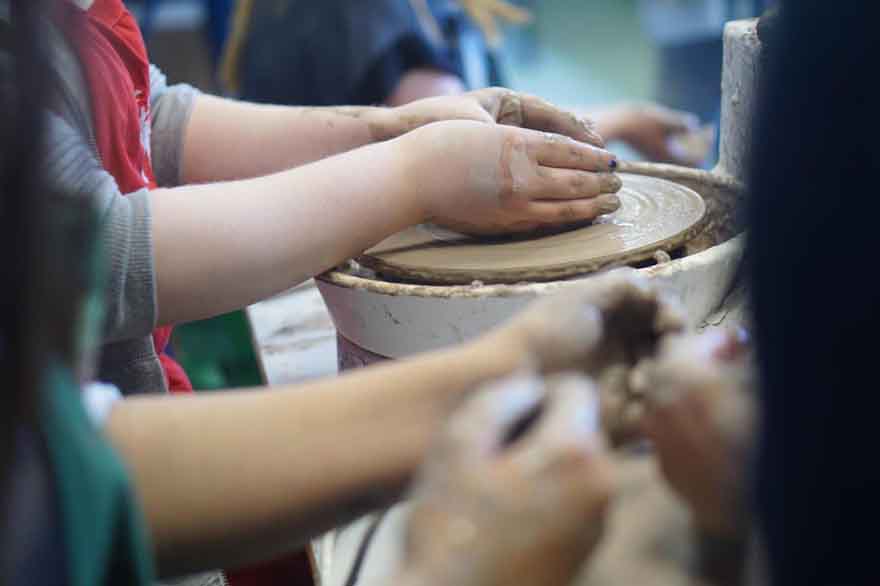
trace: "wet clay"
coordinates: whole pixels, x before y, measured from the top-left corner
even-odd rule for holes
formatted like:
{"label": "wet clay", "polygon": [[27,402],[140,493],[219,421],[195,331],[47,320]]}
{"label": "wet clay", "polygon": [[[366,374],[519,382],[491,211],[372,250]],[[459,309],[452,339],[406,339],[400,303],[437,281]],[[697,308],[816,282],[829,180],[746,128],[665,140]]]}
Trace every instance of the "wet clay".
{"label": "wet clay", "polygon": [[508,283],[552,280],[589,273],[610,266],[632,263],[651,258],[659,251],[671,251],[681,246],[701,231],[706,215],[706,205],[700,195],[685,186],[658,178],[621,173],[623,188],[617,193],[622,203],[618,211],[602,216],[588,225],[557,231],[490,239],[467,236],[432,225],[415,226],[392,236],[368,251],[358,259],[362,264],[382,274],[412,282],[451,284],[466,284],[477,280],[486,283]]}

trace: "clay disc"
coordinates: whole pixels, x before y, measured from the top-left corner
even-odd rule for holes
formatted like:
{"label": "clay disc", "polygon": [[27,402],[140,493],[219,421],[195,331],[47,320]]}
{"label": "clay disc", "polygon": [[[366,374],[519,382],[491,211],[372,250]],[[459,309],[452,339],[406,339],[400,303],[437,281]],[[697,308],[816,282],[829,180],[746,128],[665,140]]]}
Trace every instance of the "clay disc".
{"label": "clay disc", "polygon": [[602,216],[590,224],[547,233],[503,237],[483,238],[468,236],[429,224],[412,227],[388,238],[362,255],[358,261],[382,274],[407,281],[448,284],[468,284],[474,281],[489,283],[508,283],[557,279],[588,273],[610,266],[632,263],[649,258],[658,250],[672,251],[697,234],[702,227],[706,206],[699,194],[681,185],[665,180],[641,175],[621,174],[623,186],[619,193],[621,207],[614,213]]}

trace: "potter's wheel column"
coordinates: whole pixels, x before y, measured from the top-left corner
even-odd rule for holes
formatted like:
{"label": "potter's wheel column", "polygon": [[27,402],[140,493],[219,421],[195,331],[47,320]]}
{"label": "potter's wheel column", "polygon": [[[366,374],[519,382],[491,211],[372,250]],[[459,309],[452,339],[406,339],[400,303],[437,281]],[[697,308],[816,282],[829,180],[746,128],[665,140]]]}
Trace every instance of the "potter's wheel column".
{"label": "potter's wheel column", "polygon": [[735,178],[741,182],[746,183],[753,122],[758,91],[761,44],[757,32],[757,19],[730,21],[724,28],[724,59],[723,63],[720,143],[720,159],[715,171]]}

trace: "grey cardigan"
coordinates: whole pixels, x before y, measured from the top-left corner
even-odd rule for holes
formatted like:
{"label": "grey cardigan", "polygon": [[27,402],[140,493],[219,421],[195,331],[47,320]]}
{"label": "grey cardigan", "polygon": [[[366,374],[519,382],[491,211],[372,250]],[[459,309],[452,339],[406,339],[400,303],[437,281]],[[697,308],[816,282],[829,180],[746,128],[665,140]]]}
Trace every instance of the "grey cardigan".
{"label": "grey cardigan", "polygon": [[[96,145],[88,89],[76,54],[61,32],[52,25],[47,25],[55,80],[55,98],[47,129],[47,153],[45,173],[50,182],[69,193],[93,200],[102,217],[102,236],[109,266],[105,299],[106,314],[97,379],[117,385],[125,395],[167,391],[164,375],[156,353],[151,334],[157,323],[156,283],[153,256],[150,197],[146,189],[128,194],[121,193],[114,179],[102,166]],[[179,185],[183,136],[198,91],[187,85],[168,86],[165,76],[155,67],[151,65],[151,149],[153,166],[159,186],[170,187]]]}

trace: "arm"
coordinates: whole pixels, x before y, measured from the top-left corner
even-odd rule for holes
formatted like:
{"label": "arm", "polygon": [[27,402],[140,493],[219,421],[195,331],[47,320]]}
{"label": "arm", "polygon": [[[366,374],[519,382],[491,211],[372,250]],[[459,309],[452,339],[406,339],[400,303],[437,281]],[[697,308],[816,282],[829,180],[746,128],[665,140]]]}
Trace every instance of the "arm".
{"label": "arm", "polygon": [[[395,111],[379,107],[326,107],[320,108],[259,105],[201,94],[195,101],[192,116],[185,130],[182,177],[183,183],[195,183],[252,177],[280,171],[399,135],[408,127],[398,121]],[[387,101],[388,106],[399,106],[428,97],[463,94],[466,89],[458,77],[436,69],[417,69],[408,72],[400,81]]]}
{"label": "arm", "polygon": [[280,173],[254,179],[154,191],[153,196],[153,225],[159,322],[165,324],[201,318],[232,310],[285,289],[354,256],[402,228],[428,220],[465,228],[469,231],[514,231],[592,218],[616,209],[619,204],[615,194],[621,183],[611,172],[616,164],[611,154],[587,144],[551,134],[486,123],[454,121],[429,125],[394,140],[383,142]]}
{"label": "arm", "polygon": [[284,172],[246,180],[157,190],[151,193],[157,298],[161,325],[207,317],[236,309],[293,286],[356,255],[387,236],[421,220],[423,214],[413,198],[397,143],[388,141]]}
{"label": "arm", "polygon": [[397,498],[445,417],[466,391],[486,380],[503,375],[520,366],[521,354],[496,344],[482,344],[361,371],[355,374],[299,387],[273,391],[211,394],[184,398],[135,398],[120,403],[111,411],[107,432],[128,463],[151,529],[163,575],[221,566],[228,567],[280,553],[333,526]]}
{"label": "arm", "polygon": [[396,136],[401,133],[392,111],[379,107],[295,107],[253,104],[201,94],[195,100],[192,115],[185,129],[181,179],[184,184],[229,180],[259,176],[291,168]]}
{"label": "arm", "polygon": [[[259,105],[200,95],[193,100],[192,113],[178,132],[183,135],[180,162],[182,183],[199,183],[247,178],[285,170],[362,146],[395,138],[422,126],[443,120],[464,120],[501,124],[560,134],[600,147],[605,144],[589,122],[535,97],[499,88],[488,88],[463,94],[424,99],[394,108],[348,107],[312,108]],[[434,89],[452,92],[454,82],[441,76],[428,79],[412,79],[404,90],[418,92]],[[161,151],[154,138],[154,151]]]}
{"label": "arm", "polygon": [[[586,367],[589,374],[601,374],[608,347],[644,345],[645,336],[670,320],[659,318],[670,311],[656,291],[630,271],[596,278],[575,286],[554,302],[548,298],[503,328],[455,349],[367,369],[322,382],[272,391],[133,398],[116,404],[107,423],[107,434],[128,463],[151,528],[164,574],[231,565],[273,555],[369,508],[388,503],[400,495],[449,412],[480,383],[529,367],[547,373]],[[632,331],[623,332],[606,327],[619,319],[619,314],[645,316]],[[580,410],[568,406],[559,411],[587,424]],[[485,415],[515,415],[494,406]],[[558,421],[548,431],[561,429]]]}

